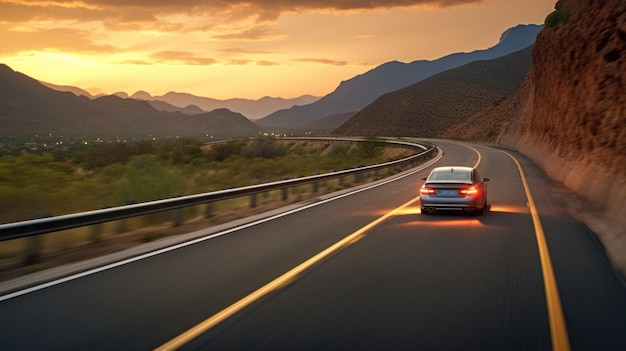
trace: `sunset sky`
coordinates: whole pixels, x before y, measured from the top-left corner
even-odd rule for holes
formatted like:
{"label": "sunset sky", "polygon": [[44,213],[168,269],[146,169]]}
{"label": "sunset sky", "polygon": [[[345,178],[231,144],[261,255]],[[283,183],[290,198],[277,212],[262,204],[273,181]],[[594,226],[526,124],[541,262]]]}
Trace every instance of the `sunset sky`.
{"label": "sunset sky", "polygon": [[518,24],[542,24],[557,0],[248,0],[0,0],[0,62],[34,78],[58,85],[70,85],[90,90],[97,87],[103,93],[147,91],[153,95],[162,95],[170,90],[221,99],[234,97],[256,99],[266,96],[291,98],[306,94],[322,96],[332,92],[339,83],[391,60],[406,62],[424,59],[432,60],[455,52],[467,52],[496,45],[503,31]]}

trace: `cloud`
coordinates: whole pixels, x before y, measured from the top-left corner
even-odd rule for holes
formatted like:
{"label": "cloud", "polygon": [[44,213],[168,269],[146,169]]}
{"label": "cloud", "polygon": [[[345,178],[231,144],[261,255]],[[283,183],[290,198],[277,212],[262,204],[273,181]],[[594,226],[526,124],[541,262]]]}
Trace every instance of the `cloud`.
{"label": "cloud", "polygon": [[303,1],[281,0],[174,0],[57,0],[39,1],[35,2],[28,0],[0,0],[0,22],[18,22],[47,19],[93,21],[158,23],[159,19],[173,14],[200,17],[212,17],[214,22],[218,18],[223,18],[228,21],[252,20],[257,23],[264,23],[276,21],[282,14],[315,11],[343,11],[387,9],[397,7],[427,6],[446,7],[482,2],[484,0],[307,0]]}
{"label": "cloud", "polygon": [[26,1],[4,1],[0,0],[0,23],[16,23],[32,21],[59,20],[70,20],[93,21],[102,20],[113,16],[115,13],[104,8],[100,9],[84,6],[64,6],[62,2],[38,3],[34,3]]}
{"label": "cloud", "polygon": [[306,62],[323,64],[325,65],[344,66],[348,64],[348,62],[346,61],[339,61],[321,58],[298,58],[300,59],[295,59],[295,61],[302,62]]}
{"label": "cloud", "polygon": [[285,34],[281,34],[268,28],[264,26],[260,26],[238,31],[229,33],[212,35],[211,37],[213,40],[234,41],[232,40],[241,41],[248,41],[271,40],[275,40],[283,38]]}
{"label": "cloud", "polygon": [[122,64],[141,65],[152,65],[155,63],[143,60],[127,60],[125,61],[119,62]]}
{"label": "cloud", "polygon": [[218,51],[227,53],[238,54],[273,54],[276,52],[274,51],[251,50],[249,49],[238,47],[232,47],[234,48],[229,48],[219,49]]}
{"label": "cloud", "polygon": [[225,62],[226,65],[246,65],[251,62],[249,61],[251,60],[241,59],[231,59]]}
{"label": "cloud", "polygon": [[0,54],[11,54],[29,51],[59,51],[89,53],[116,53],[121,50],[110,45],[98,44],[91,32],[85,30],[65,28],[42,29],[14,30],[8,30],[0,27],[0,37],[7,38],[11,38],[11,40],[5,40],[0,47]]}
{"label": "cloud", "polygon": [[151,57],[156,60],[165,63],[171,63],[191,65],[211,65],[217,63],[216,59],[201,57],[199,57],[191,53],[186,52],[174,51],[163,51],[152,54]]}
{"label": "cloud", "polygon": [[275,62],[268,61],[264,60],[261,60],[256,62],[257,66],[273,66],[280,65],[279,63]]}
{"label": "cloud", "polygon": [[[89,53],[116,53],[122,50],[116,46],[115,33],[135,32],[141,35],[148,32],[158,35],[164,33],[188,33],[190,40],[207,41],[272,41],[285,39],[286,35],[271,25],[283,14],[322,11],[344,11],[386,9],[395,7],[428,6],[446,7],[479,2],[484,0],[306,0],[300,1],[282,0],[82,0],[0,0],[0,35],[3,39],[0,53],[5,54],[33,51],[55,51]],[[161,51],[154,58],[172,62],[183,62],[200,65],[216,63],[213,59],[174,51]],[[305,61],[333,65],[345,65],[347,62],[319,59],[301,59]],[[263,54],[272,52],[239,51],[243,54]]]}
{"label": "cloud", "polygon": [[[73,7],[83,4],[87,7],[104,8],[121,7],[167,9],[168,10],[210,7],[214,9],[246,6],[250,6],[266,10],[276,9],[276,8],[289,10],[310,9],[369,9],[423,5],[428,5],[444,7],[462,4],[482,2],[478,0],[301,0],[297,1],[289,0],[231,0],[227,1],[219,0],[179,0],[175,1],[167,0],[83,0],[79,2],[72,0],[49,0],[38,2],[42,4],[53,4],[58,6]],[[33,2],[29,0],[14,0],[8,2],[20,4],[28,4]]]}

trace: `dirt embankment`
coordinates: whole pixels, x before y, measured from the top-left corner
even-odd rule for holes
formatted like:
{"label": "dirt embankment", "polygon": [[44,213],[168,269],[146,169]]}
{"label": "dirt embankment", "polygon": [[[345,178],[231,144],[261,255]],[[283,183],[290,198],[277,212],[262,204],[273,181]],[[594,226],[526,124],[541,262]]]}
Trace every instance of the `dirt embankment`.
{"label": "dirt embankment", "polygon": [[615,265],[626,275],[626,59],[626,3],[622,0],[558,0],[553,13],[546,20],[546,27],[538,36],[533,52],[533,64],[526,78],[517,91],[494,111],[507,120],[497,140],[500,144],[515,148],[538,162],[550,176],[584,197],[585,201],[573,207],[591,228],[598,233]]}

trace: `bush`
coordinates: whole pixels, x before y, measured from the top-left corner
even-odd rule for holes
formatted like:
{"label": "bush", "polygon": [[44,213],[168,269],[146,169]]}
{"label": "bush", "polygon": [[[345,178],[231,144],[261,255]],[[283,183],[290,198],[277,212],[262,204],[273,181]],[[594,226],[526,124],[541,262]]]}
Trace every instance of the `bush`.
{"label": "bush", "polygon": [[334,144],[329,152],[328,156],[338,158],[342,158],[347,159],[349,155],[349,151],[350,149],[349,147],[345,145],[335,144],[335,146]]}
{"label": "bush", "polygon": [[123,143],[119,142],[114,144],[106,145],[91,145],[85,150],[76,151],[72,158],[73,162],[88,170],[92,170],[105,167],[117,163],[126,163],[131,157],[151,153],[155,150],[152,143],[149,139],[130,143]]}
{"label": "bush", "polygon": [[378,157],[378,156],[382,155],[384,146],[385,145],[383,141],[374,137],[368,137],[365,141],[359,142],[356,152],[357,157],[366,159]]}
{"label": "bush", "polygon": [[287,153],[287,148],[280,145],[274,137],[268,136],[264,136],[256,139],[251,143],[250,143],[242,149],[242,156],[249,159],[254,158],[261,158],[270,159],[274,158],[283,157]]}
{"label": "bush", "polygon": [[555,10],[555,11],[551,13],[547,16],[545,20],[545,24],[546,28],[556,29],[559,25],[567,23],[569,19],[570,15],[570,11],[568,10]]}
{"label": "bush", "polygon": [[246,144],[246,141],[228,141],[226,142],[216,143],[211,146],[206,155],[206,158],[210,161],[214,161],[221,162],[225,161],[230,158],[238,157],[241,155],[242,151]]}
{"label": "bush", "polygon": [[126,176],[119,181],[115,186],[114,192],[117,203],[122,204],[130,201],[135,202],[143,202],[162,199],[169,198],[175,195],[183,195],[187,189],[187,179],[180,174],[179,175],[176,169],[163,164],[149,156],[141,156],[134,159],[128,164],[127,169]]}

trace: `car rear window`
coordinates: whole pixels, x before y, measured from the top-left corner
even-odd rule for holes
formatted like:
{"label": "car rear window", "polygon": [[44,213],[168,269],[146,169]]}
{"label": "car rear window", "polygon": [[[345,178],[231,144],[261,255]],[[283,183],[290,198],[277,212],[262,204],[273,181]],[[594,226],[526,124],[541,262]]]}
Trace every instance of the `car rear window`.
{"label": "car rear window", "polygon": [[432,174],[430,178],[431,181],[471,181],[471,172],[463,171],[457,171],[443,170],[441,171],[437,171]]}

